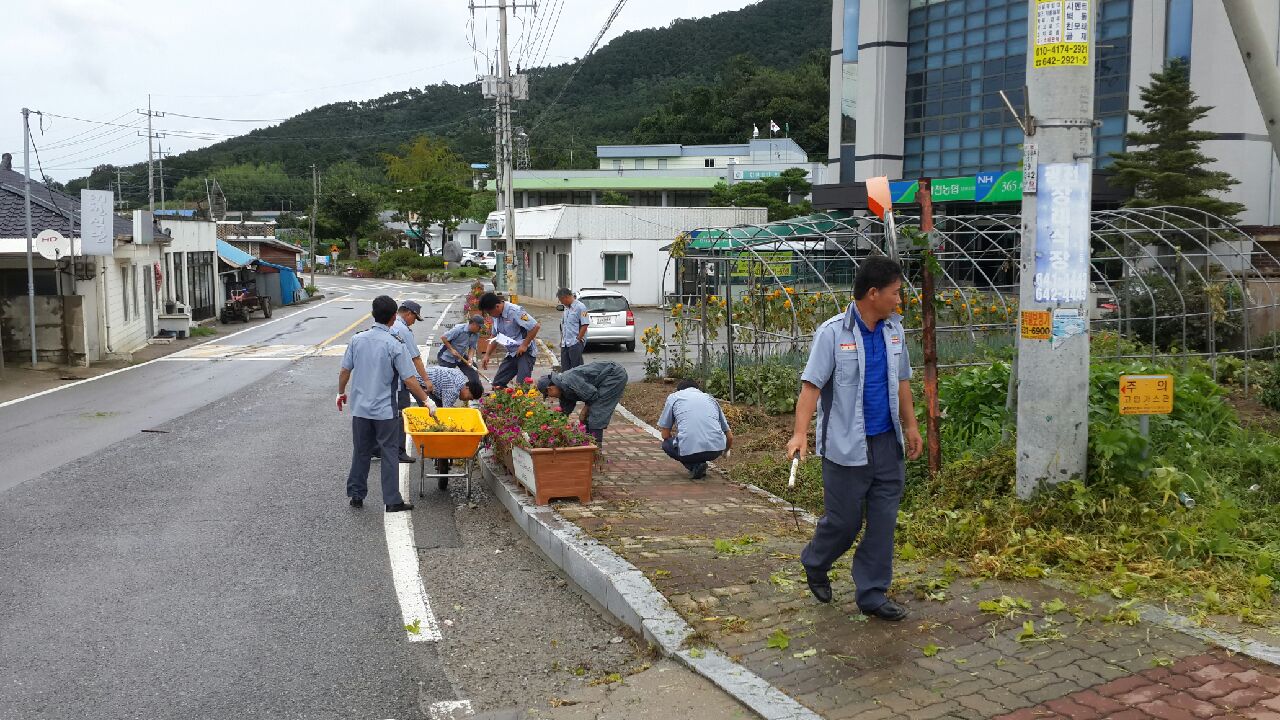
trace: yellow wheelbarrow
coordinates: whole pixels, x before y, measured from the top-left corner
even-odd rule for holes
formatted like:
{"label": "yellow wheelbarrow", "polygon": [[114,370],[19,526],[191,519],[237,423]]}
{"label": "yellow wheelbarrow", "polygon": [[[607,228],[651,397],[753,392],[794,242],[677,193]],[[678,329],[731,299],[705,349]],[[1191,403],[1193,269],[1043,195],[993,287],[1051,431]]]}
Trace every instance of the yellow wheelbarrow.
{"label": "yellow wheelbarrow", "polygon": [[[405,432],[411,439],[411,443],[417,450],[420,471],[417,496],[423,497],[428,478],[435,478],[440,491],[447,490],[450,478],[465,478],[467,483],[466,498],[471,498],[471,480],[480,446],[488,432],[479,410],[472,408],[439,408],[433,420],[428,408],[410,407],[403,411]],[[447,465],[456,464],[460,460],[463,465],[462,472],[449,472]],[[427,460],[436,460],[436,472],[427,472]],[[442,431],[434,428],[444,425],[457,431]]]}

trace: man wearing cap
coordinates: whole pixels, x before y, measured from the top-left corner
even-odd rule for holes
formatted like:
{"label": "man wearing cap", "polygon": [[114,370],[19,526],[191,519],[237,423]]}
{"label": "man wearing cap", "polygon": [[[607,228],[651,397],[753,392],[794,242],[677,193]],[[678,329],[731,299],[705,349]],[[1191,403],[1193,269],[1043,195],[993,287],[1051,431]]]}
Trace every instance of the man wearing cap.
{"label": "man wearing cap", "polygon": [[437,354],[437,364],[442,367],[460,369],[470,382],[480,382],[480,377],[474,366],[475,352],[478,345],[479,335],[484,326],[484,316],[477,314],[470,317],[468,322],[456,324],[440,336],[441,347]]}
{"label": "man wearing cap", "polygon": [[583,354],[585,346],[585,339],[590,323],[587,307],[567,288],[560,288],[557,293],[557,298],[563,309],[561,332],[561,372],[567,371],[584,364]]}
{"label": "man wearing cap", "polygon": [[366,494],[371,455],[377,453],[382,459],[380,474],[383,498],[387,512],[412,510],[414,505],[404,502],[399,490],[399,474],[396,461],[405,448],[398,429],[402,427],[396,411],[396,397],[403,383],[414,397],[430,407],[426,392],[419,384],[404,341],[390,332],[396,313],[396,302],[385,294],[372,302],[373,326],[354,335],[343,356],[338,386],[337,407],[340,413],[348,402],[347,387],[351,385],[350,401],[352,412],[353,451],[346,491],[352,507],[361,508]]}
{"label": "man wearing cap", "polygon": [[[421,317],[421,305],[414,300],[405,300],[399,306],[396,319],[390,332],[401,339],[415,369],[415,379],[429,395],[432,391],[431,383],[427,379],[427,375],[415,337],[411,328]],[[399,462],[409,464],[416,460],[405,451],[405,432],[401,423],[398,433],[400,444]],[[411,405],[412,398],[409,392],[402,387],[397,396],[396,406],[398,414]],[[407,387],[408,377],[404,378]]]}
{"label": "man wearing cap", "polygon": [[562,411],[566,414],[572,413],[578,402],[586,403],[579,417],[599,446],[603,446],[603,432],[607,427],[626,387],[628,376],[626,370],[616,363],[602,361],[582,365],[569,371],[545,375],[538,380],[537,388],[545,396],[559,399]]}
{"label": "man wearing cap", "polygon": [[479,303],[480,310],[494,319],[494,341],[491,341],[482,362],[482,369],[488,369],[489,359],[500,339],[505,338],[505,356],[493,378],[493,388],[504,388],[513,378],[522,380],[531,376],[535,363],[537,351],[535,340],[541,325],[520,306],[506,301],[495,293],[489,292],[482,296]]}

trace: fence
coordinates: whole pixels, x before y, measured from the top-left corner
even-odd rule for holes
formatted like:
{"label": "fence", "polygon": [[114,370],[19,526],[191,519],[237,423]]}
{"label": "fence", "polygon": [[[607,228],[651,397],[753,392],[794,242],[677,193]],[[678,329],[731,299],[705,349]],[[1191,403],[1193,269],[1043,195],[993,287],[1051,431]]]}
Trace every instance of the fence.
{"label": "fence", "polygon": [[[878,219],[830,212],[769,224],[698,230],[680,236],[672,246],[664,283],[664,325],[645,334],[650,374],[726,379],[732,399],[744,369],[776,362],[801,367],[815,328],[851,303],[853,277],[862,258],[887,252],[885,227]],[[1244,232],[1220,218],[1186,207],[1093,211],[1091,289],[1088,304],[1089,325],[1094,338],[1093,357],[1188,362],[1194,357],[1207,360],[1216,378],[1222,357],[1276,360],[1280,347],[1280,262]],[[937,216],[932,246],[941,269],[934,298],[923,298],[919,290],[924,246],[898,244],[906,276],[901,309],[914,364],[923,358],[919,348],[922,303],[933,301],[938,312],[937,342],[940,368],[986,363],[1015,348],[1018,325],[1021,224],[1020,215]],[[916,218],[899,217],[900,236],[910,238]],[[1249,392],[1248,363],[1243,364],[1245,392]]]}

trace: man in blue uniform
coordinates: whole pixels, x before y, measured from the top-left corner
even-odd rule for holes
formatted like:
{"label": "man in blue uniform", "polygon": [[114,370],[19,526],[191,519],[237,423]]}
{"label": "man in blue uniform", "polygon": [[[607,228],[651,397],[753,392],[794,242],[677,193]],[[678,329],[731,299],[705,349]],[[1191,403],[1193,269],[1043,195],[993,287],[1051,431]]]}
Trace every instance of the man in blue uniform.
{"label": "man in blue uniform", "polygon": [[[421,305],[415,301],[407,300],[400,304],[395,321],[391,329],[392,333],[402,340],[415,369],[415,377],[430,396],[431,386],[426,381],[425,369],[412,327],[421,317]],[[403,410],[411,405],[412,397],[405,384],[397,394],[397,413],[402,415]],[[398,462],[410,464],[416,460],[405,451],[405,434],[402,425],[398,431],[401,451]]]}
{"label": "man in blue uniform", "polygon": [[485,354],[482,364],[482,369],[488,369],[489,360],[495,348],[505,338],[504,347],[506,354],[493,378],[493,388],[504,388],[513,378],[520,382],[531,376],[535,363],[537,351],[535,340],[541,325],[518,305],[503,300],[498,294],[490,292],[483,295],[479,303],[480,310],[493,318],[494,338]]}
{"label": "man in blue uniform", "polygon": [[677,391],[668,396],[657,424],[663,439],[662,447],[668,456],[682,463],[688,472],[691,479],[701,479],[705,477],[708,463],[716,459],[732,446],[733,435],[722,409],[714,397],[702,391],[694,380],[683,380],[677,386]]}
{"label": "man in blue uniform", "polygon": [[866,257],[854,278],[854,301],[845,312],[828,320],[816,330],[796,409],[793,435],[786,448],[788,458],[805,454],[810,421],[817,409],[816,452],[821,455],[825,511],[801,557],[810,590],[819,602],[832,602],[832,590],[828,574],[833,563],[851,547],[860,530],[862,534],[852,565],[857,605],[864,614],[896,622],[908,616],[908,610],[886,596],[892,579],[894,535],[898,509],[905,481],[904,448],[911,459],[918,458],[924,448],[915,417],[910,385],[911,371],[901,319],[896,313],[903,277],[900,265],[884,256]]}
{"label": "man in blue uniform", "polygon": [[484,325],[484,317],[478,314],[472,316],[467,322],[456,324],[440,336],[441,347],[437,354],[437,364],[442,367],[460,369],[471,382],[480,382],[480,377],[474,366],[476,349],[478,345],[479,335]]}
{"label": "man in blue uniform", "polygon": [[397,415],[395,398],[402,383],[408,387],[411,394],[424,404],[428,403],[426,392],[418,383],[413,364],[402,340],[391,333],[397,307],[394,299],[380,295],[372,304],[373,327],[356,334],[348,345],[342,360],[338,387],[337,406],[340,413],[348,401],[347,388],[351,385],[353,452],[347,484],[347,494],[353,507],[363,507],[371,454],[378,454],[382,460],[380,471],[382,493],[387,512],[412,510],[413,505],[405,502],[399,491],[398,457],[403,450],[403,444],[398,445],[400,421]]}
{"label": "man in blue uniform", "polygon": [[585,347],[585,339],[590,323],[587,307],[567,288],[560,288],[557,293],[557,298],[563,309],[561,332],[561,351],[560,364],[562,373],[584,364],[583,354]]}
{"label": "man in blue uniform", "polygon": [[547,374],[538,380],[537,389],[545,396],[560,400],[561,410],[567,415],[572,413],[578,402],[583,402],[585,406],[580,414],[580,420],[586,426],[587,432],[595,438],[597,447],[603,447],[603,435],[625,390],[628,379],[626,370],[614,362],[592,362],[565,372]]}

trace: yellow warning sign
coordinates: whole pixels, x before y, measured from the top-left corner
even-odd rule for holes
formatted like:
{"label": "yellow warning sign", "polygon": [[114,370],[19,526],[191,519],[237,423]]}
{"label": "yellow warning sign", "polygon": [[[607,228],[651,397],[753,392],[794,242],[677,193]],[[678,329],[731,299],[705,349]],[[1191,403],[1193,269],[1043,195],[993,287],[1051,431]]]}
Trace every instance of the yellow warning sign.
{"label": "yellow warning sign", "polygon": [[1022,339],[1039,340],[1049,340],[1051,336],[1052,313],[1048,311],[1041,311],[1023,310],[1021,314],[1021,335]]}
{"label": "yellow warning sign", "polygon": [[1174,378],[1169,375],[1123,375],[1119,381],[1119,414],[1124,415],[1144,415],[1169,414],[1173,411],[1174,391]]}
{"label": "yellow warning sign", "polygon": [[1087,66],[1089,62],[1089,41],[1092,17],[1091,6],[1093,0],[1036,0],[1035,36],[1033,40],[1033,68],[1068,66]]}

